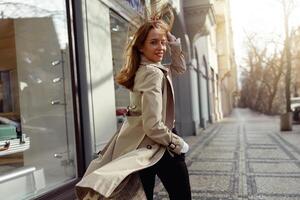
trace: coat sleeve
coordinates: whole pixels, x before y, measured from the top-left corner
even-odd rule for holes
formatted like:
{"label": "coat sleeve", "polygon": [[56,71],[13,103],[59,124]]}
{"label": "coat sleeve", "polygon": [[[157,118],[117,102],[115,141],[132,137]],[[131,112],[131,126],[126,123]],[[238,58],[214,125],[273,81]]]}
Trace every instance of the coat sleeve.
{"label": "coat sleeve", "polygon": [[140,83],[142,95],[141,103],[142,105],[142,113],[143,127],[145,132],[147,136],[156,142],[168,148],[175,153],[180,154],[182,147],[183,142],[182,138],[175,134],[164,124],[163,119],[162,112],[163,108],[162,91],[163,78],[164,76],[161,70],[157,68],[152,67],[152,69],[147,69],[144,79],[144,81]]}
{"label": "coat sleeve", "polygon": [[181,45],[180,39],[179,37],[176,41],[172,42],[169,43],[171,55],[171,63],[169,66],[170,70],[171,68],[172,73],[177,74],[181,74],[185,72],[186,70],[186,65],[184,55],[183,56]]}

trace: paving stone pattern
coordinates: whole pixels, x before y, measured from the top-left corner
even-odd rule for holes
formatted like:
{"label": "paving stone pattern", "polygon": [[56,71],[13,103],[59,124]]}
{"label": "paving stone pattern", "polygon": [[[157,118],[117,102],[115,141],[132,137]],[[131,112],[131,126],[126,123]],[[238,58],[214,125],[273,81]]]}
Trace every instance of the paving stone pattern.
{"label": "paving stone pattern", "polygon": [[[192,198],[196,200],[284,200],[300,200],[300,125],[295,125],[296,130],[288,133],[279,132],[279,118],[266,116],[252,112],[247,109],[236,109],[230,117],[225,119],[221,122],[212,125],[198,136],[187,137],[186,139],[190,145],[190,150],[187,156],[186,160],[189,170],[192,193]],[[165,200],[169,199],[167,194],[162,185],[158,180],[156,185],[154,199],[157,200]],[[291,137],[285,134],[295,134]],[[293,140],[299,139],[298,143]]]}

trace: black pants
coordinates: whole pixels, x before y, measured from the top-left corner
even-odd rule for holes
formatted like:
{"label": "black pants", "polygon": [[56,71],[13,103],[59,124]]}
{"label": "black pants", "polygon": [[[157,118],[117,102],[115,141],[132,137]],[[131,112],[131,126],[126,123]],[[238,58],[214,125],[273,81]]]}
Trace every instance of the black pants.
{"label": "black pants", "polygon": [[153,192],[155,184],[155,177],[157,174],[160,179],[168,193],[171,200],[191,200],[191,192],[188,172],[187,167],[185,161],[185,154],[179,155],[175,155],[173,158],[167,150],[159,161],[153,166],[140,171],[140,177],[148,200],[153,200]]}

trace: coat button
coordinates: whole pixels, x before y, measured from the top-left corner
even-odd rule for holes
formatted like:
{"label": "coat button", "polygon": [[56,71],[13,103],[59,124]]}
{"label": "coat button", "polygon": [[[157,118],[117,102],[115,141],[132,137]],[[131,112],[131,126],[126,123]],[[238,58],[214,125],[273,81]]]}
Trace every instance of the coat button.
{"label": "coat button", "polygon": [[147,149],[152,149],[152,146],[151,145],[147,145]]}

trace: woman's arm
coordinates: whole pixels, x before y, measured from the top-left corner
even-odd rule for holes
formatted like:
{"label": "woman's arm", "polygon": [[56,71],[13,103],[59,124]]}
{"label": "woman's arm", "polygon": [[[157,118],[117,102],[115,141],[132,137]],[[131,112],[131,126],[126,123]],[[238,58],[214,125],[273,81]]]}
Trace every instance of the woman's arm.
{"label": "woman's arm", "polygon": [[177,38],[174,36],[169,32],[168,31],[167,37],[169,42],[171,57],[171,61],[170,68],[174,74],[181,74],[185,72],[186,70],[186,65],[184,56],[182,52],[181,43],[180,38]]}
{"label": "woman's arm", "polygon": [[161,70],[155,67],[151,67],[145,66],[146,70],[144,78],[136,81],[135,84],[139,84],[138,87],[142,94],[142,113],[143,127],[145,132],[147,136],[156,142],[168,148],[176,154],[180,154],[184,143],[182,138],[175,134],[164,124],[162,114],[163,105],[162,94],[162,85],[164,76]]}

